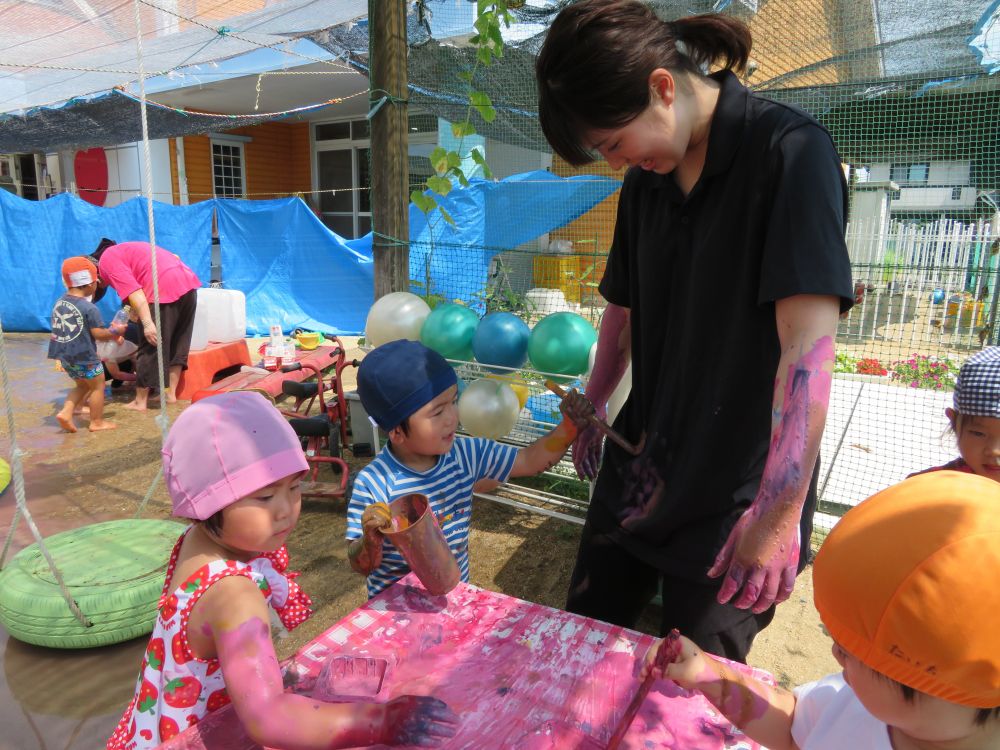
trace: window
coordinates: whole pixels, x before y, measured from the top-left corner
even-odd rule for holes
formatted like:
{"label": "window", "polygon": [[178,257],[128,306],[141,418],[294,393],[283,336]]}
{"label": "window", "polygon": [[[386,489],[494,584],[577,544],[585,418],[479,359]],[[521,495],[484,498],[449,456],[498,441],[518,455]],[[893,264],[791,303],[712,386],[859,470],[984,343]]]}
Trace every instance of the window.
{"label": "window", "polygon": [[[319,123],[314,125],[315,188],[318,192],[317,201],[321,218],[328,228],[344,238],[356,238],[368,233],[372,227],[370,156],[370,124],[366,118],[347,121]],[[409,153],[411,168],[411,186],[420,182],[429,166],[425,157],[437,145],[438,119],[435,115],[417,113],[409,115]]]}
{"label": "window", "polygon": [[241,198],[245,195],[244,184],[244,162],[243,147],[242,143],[218,141],[212,140],[213,181],[214,193],[217,198]]}
{"label": "window", "polygon": [[895,163],[891,165],[890,174],[890,180],[901,185],[927,184],[929,176],[929,163]]}
{"label": "window", "polygon": [[962,186],[956,186],[952,188],[951,195],[951,199],[956,201],[962,199]]}

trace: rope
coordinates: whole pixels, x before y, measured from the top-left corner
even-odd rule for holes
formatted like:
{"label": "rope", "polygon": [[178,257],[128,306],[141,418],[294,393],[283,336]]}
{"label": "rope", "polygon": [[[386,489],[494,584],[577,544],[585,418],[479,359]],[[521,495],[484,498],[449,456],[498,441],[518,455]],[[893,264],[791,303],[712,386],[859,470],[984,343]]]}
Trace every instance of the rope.
{"label": "rope", "polygon": [[146,506],[151,498],[156,487],[163,473],[162,462],[159,462],[159,466],[157,474],[152,481],[144,497],[134,515],[133,518],[139,518],[142,514]]}
{"label": "rope", "polygon": [[[147,100],[148,105],[161,109],[184,115],[236,120],[246,119],[277,118],[318,109],[341,103],[347,100],[367,93],[367,90],[362,90],[342,97],[337,97],[317,103],[305,105],[290,109],[270,112],[247,114],[236,114],[216,113],[204,111],[178,108],[156,102],[152,100]],[[137,102],[141,99],[128,91],[123,86],[113,90]],[[260,91],[258,82],[258,101]]]}
{"label": "rope", "polygon": [[[11,391],[3,327],[0,321],[0,384],[2,388],[7,418],[7,425],[11,447],[11,465],[17,510],[24,518],[55,580],[64,599],[75,618],[85,627],[91,627],[92,623],[82,612],[67,588],[65,582],[44,542],[41,534],[27,508],[26,501],[22,458],[25,454],[18,446],[13,402],[11,396]],[[9,547],[13,534],[14,523],[4,546],[4,558]],[[0,567],[4,559],[0,558]]]}
{"label": "rope", "polygon": [[[137,56],[139,67],[140,107],[144,160],[146,173],[145,178],[145,185],[152,276],[154,317],[157,336],[156,349],[160,395],[159,404],[159,415],[155,418],[161,429],[161,444],[166,441],[169,424],[169,418],[166,411],[166,397],[167,391],[164,377],[164,362],[160,300],[158,277],[153,196],[153,177],[145,94],[145,78],[140,13],[140,0],[135,0],[134,7],[137,38]],[[153,481],[154,486],[158,480],[159,474]]]}

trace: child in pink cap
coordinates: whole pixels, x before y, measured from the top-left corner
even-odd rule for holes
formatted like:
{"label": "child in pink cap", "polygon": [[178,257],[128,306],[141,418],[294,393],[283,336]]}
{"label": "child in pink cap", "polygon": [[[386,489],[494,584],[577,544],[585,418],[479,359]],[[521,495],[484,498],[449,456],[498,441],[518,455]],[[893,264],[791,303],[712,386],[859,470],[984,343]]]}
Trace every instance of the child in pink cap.
{"label": "child in pink cap", "polygon": [[136,692],[107,745],[108,750],[137,750],[156,747],[231,701],[250,737],[262,746],[300,749],[402,744],[432,746],[454,734],[456,717],[443,702],[429,697],[403,696],[388,703],[328,704],[283,691],[282,677],[271,639],[269,610],[273,610],[287,629],[293,628],[309,617],[311,602],[287,573],[288,555],[284,543],[298,520],[301,502],[300,484],[307,467],[299,441],[289,425],[265,398],[253,392],[223,393],[193,404],[175,422],[162,449],[164,476],[175,515],[193,520],[176,544],[170,558],[158,614],[138,678]]}

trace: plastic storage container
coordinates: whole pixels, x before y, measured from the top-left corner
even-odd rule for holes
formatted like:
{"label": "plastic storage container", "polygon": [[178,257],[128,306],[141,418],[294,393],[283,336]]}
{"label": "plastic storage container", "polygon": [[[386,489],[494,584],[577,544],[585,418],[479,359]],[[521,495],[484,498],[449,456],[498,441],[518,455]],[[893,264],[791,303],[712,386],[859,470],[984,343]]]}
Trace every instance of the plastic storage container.
{"label": "plastic storage container", "polygon": [[245,295],[237,290],[210,288],[198,288],[197,293],[197,305],[190,349],[194,351],[205,349],[210,342],[224,343],[243,339],[246,335],[246,306]]}

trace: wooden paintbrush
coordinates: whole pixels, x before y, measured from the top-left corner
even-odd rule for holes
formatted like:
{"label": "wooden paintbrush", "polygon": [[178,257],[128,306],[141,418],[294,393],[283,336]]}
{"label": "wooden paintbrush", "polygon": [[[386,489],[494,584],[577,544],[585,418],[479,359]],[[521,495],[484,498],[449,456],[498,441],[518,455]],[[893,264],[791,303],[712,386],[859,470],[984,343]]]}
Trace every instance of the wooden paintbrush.
{"label": "wooden paintbrush", "polygon": [[665,638],[657,654],[654,666],[642,682],[615,728],[607,745],[607,750],[616,750],[627,733],[634,719],[647,696],[655,680],[654,671],[663,669],[675,660],[680,648],[679,633],[678,629],[673,629]]}
{"label": "wooden paintbrush", "polygon": [[[588,421],[604,433],[607,437],[633,456],[638,456],[641,452],[642,446],[634,446],[603,420],[595,414],[592,413],[587,416]],[[545,384],[550,391],[561,398],[565,398],[568,394],[564,389],[554,382],[546,379]]]}

